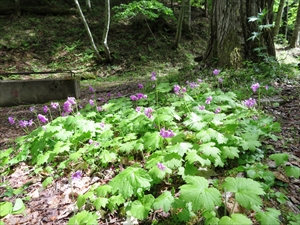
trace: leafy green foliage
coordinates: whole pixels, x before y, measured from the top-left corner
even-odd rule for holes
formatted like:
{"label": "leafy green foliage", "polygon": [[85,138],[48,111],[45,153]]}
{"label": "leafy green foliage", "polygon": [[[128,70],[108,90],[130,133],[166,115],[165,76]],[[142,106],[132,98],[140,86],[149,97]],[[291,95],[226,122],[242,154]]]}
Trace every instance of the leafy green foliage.
{"label": "leafy green foliage", "polygon": [[[261,160],[264,156],[261,140],[265,138],[274,138],[271,133],[279,130],[278,124],[274,124],[272,119],[253,109],[249,110],[238,101],[235,94],[231,92],[225,93],[219,90],[213,91],[204,82],[193,88],[188,87],[186,92],[172,95],[173,83],[156,83],[155,90],[147,94],[148,98],[135,101],[125,97],[114,99],[103,105],[100,112],[90,105],[77,114],[58,118],[18,140],[16,148],[20,149],[12,159],[13,149],[9,149],[0,156],[0,165],[14,165],[24,160],[36,167],[35,172],[44,170],[51,171],[50,176],[42,182],[45,188],[54,181],[56,169],[62,173],[75,165],[82,170],[88,169],[101,174],[104,170],[112,172],[113,176],[103,185],[97,184],[84,194],[77,197],[77,207],[80,211],[69,220],[69,224],[82,224],[95,223],[99,216],[92,211],[99,210],[107,213],[118,211],[129,218],[143,220],[156,210],[162,210],[178,223],[186,223],[198,216],[206,217],[205,224],[249,224],[249,220],[244,215],[236,214],[219,218],[215,208],[223,204],[222,192],[233,192],[235,200],[244,208],[256,210],[262,206],[262,196],[267,185],[273,186],[275,177],[263,164],[245,165],[245,163]],[[226,178],[224,183],[212,182],[211,177],[217,175],[218,168],[226,166],[232,168],[237,162],[246,166],[240,166],[249,178]],[[300,177],[296,167],[286,168],[286,173],[292,176]],[[163,136],[161,132],[162,128],[175,134],[170,137]],[[257,217],[262,220],[272,216],[269,211]],[[286,162],[277,156],[271,156],[279,164]],[[145,114],[145,108],[153,108],[150,116]],[[207,99],[212,96],[211,102],[207,105]],[[222,112],[215,112],[218,107]],[[262,186],[258,181],[266,183]],[[200,109],[201,104],[206,109]]]}
{"label": "leafy green foliage", "polygon": [[261,206],[262,204],[262,199],[258,196],[265,194],[260,184],[257,182],[251,179],[243,178],[238,178],[226,177],[225,182],[224,181],[223,186],[227,192],[228,191],[235,193],[235,198],[236,200],[239,204],[247,209],[251,209],[257,206]]}
{"label": "leafy green foliage", "polygon": [[221,203],[221,195],[219,191],[217,189],[208,187],[208,182],[205,178],[201,177],[198,177],[188,176],[183,179],[185,180],[187,184],[180,186],[180,194],[181,192],[180,198],[186,202],[191,202],[193,210],[197,211],[203,208],[209,210],[213,210],[215,206],[219,206]]}
{"label": "leafy green foliage", "polygon": [[232,214],[231,217],[225,216],[223,216],[220,220],[218,224],[221,225],[241,225],[239,224],[251,225],[252,223],[253,222],[244,215],[240,214]]}
{"label": "leafy green foliage", "polygon": [[112,188],[112,193],[117,193],[115,192],[121,193],[123,197],[128,198],[135,194],[135,196],[141,191],[149,190],[151,186],[152,179],[146,171],[140,168],[134,167],[128,167],[110,181],[109,184]]}
{"label": "leafy green foliage", "polygon": [[273,154],[268,157],[276,162],[276,166],[279,166],[283,164],[288,161],[289,157],[290,156],[286,153],[276,153],[278,154]]}
{"label": "leafy green foliage", "polygon": [[279,219],[280,211],[272,208],[267,208],[267,212],[262,212],[264,211],[257,212],[256,217],[256,218],[260,223],[262,225],[274,224],[275,225],[280,225],[281,223]]}
{"label": "leafy green foliage", "polygon": [[152,20],[156,19],[160,16],[167,18],[174,18],[174,16],[172,10],[161,3],[155,0],[148,0],[144,1],[135,1],[131,2],[128,4],[122,4],[119,6],[112,7],[117,12],[114,17],[118,20],[127,20],[136,17],[140,17],[142,16],[147,19]]}

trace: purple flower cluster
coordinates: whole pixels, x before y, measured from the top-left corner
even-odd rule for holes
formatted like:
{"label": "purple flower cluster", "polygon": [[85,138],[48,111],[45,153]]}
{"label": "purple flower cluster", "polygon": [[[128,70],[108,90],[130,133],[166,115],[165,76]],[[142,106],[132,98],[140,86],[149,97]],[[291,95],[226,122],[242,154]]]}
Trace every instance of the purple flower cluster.
{"label": "purple flower cluster", "polygon": [[72,112],[73,110],[72,106],[75,105],[76,105],[76,99],[73,97],[68,97],[67,101],[64,102],[63,109],[65,112],[65,114],[68,114]]}
{"label": "purple flower cluster", "polygon": [[163,171],[167,168],[161,163],[157,163],[157,167],[161,170]]}
{"label": "purple flower cluster", "polygon": [[40,122],[45,123],[49,122],[48,121],[48,119],[44,116],[40,114],[37,115],[39,116],[37,116],[40,121]]}
{"label": "purple flower cluster", "polygon": [[142,99],[147,99],[148,96],[143,94],[144,93],[138,93],[135,95],[131,95],[130,98],[132,101],[136,101]]}
{"label": "purple flower cluster", "polygon": [[156,73],[154,72],[152,72],[151,75],[151,80],[154,81],[158,78],[156,78]]}
{"label": "purple flower cluster", "polygon": [[215,114],[217,114],[221,112],[221,109],[219,107],[215,110]]}
{"label": "purple flower cluster", "polygon": [[175,94],[185,93],[186,92],[186,88],[185,87],[181,87],[178,85],[174,85],[173,91],[174,89]]}
{"label": "purple flower cluster", "polygon": [[200,85],[194,82],[191,82],[187,81],[188,82],[186,82],[188,86],[189,84],[190,88],[194,89],[192,88],[196,88]]}
{"label": "purple flower cluster", "polygon": [[49,110],[48,106],[45,105],[43,108],[44,113],[47,113]]}
{"label": "purple flower cluster", "polygon": [[216,69],[214,71],[213,69],[213,74],[217,76],[220,72],[220,70]]}
{"label": "purple flower cluster", "polygon": [[143,84],[138,84],[138,88],[141,89],[143,89],[143,87],[144,89]]}
{"label": "purple flower cluster", "polygon": [[254,92],[258,91],[257,90],[260,86],[260,84],[258,83],[256,83],[252,85],[251,88],[253,91]]}
{"label": "purple flower cluster", "polygon": [[59,103],[55,102],[51,102],[51,106],[53,109],[57,109],[59,107]]}
{"label": "purple flower cluster", "polygon": [[15,123],[15,119],[12,117],[8,117],[8,120],[11,125],[13,125]]}
{"label": "purple flower cluster", "polygon": [[95,92],[94,88],[91,86],[89,86],[89,91],[93,93]]}
{"label": "purple flower cluster", "polygon": [[203,105],[199,106],[198,105],[199,110],[204,110],[205,108],[205,106]]}
{"label": "purple flower cluster", "polygon": [[153,109],[151,108],[145,108],[144,112],[145,114],[148,118],[152,118]]}
{"label": "purple flower cluster", "polygon": [[212,100],[212,96],[210,96],[206,99],[205,103],[207,104],[211,104],[210,103]]}
{"label": "purple flower cluster", "polygon": [[24,120],[20,120],[19,122],[19,126],[23,128],[26,128],[28,126],[32,126],[33,124],[33,120],[32,119],[28,121]]}
{"label": "purple flower cluster", "polygon": [[170,130],[165,130],[165,128],[162,128],[160,131],[160,136],[164,138],[170,138],[174,136],[174,135],[173,131],[169,129]]}
{"label": "purple flower cluster", "polygon": [[93,106],[94,106],[94,100],[90,99],[89,102],[90,105]]}
{"label": "purple flower cluster", "polygon": [[253,108],[256,104],[256,100],[251,98],[250,98],[247,100],[243,101],[243,104],[249,108]]}
{"label": "purple flower cluster", "polygon": [[72,180],[77,180],[81,179],[82,175],[82,171],[78,170],[80,171],[76,171],[76,172],[72,174]]}
{"label": "purple flower cluster", "polygon": [[181,88],[179,85],[174,85],[174,90],[175,94],[179,94],[179,92]]}

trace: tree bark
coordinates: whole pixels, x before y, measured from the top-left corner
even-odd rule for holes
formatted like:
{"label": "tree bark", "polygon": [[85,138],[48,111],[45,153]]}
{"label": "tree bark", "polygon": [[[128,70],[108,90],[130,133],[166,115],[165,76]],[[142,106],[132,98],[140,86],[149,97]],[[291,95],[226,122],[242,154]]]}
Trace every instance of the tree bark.
{"label": "tree bark", "polygon": [[273,29],[273,34],[274,36],[278,35],[280,27],[281,20],[283,12],[284,5],[286,0],[280,0],[279,6],[276,17],[274,31]]}
{"label": "tree bark", "polygon": [[249,17],[258,15],[265,7],[268,11],[267,15],[263,18],[263,24],[272,24],[273,8],[273,0],[212,0],[211,27],[211,37],[204,58],[204,62],[209,65],[215,64],[219,67],[227,67],[240,68],[245,60],[249,60],[254,62],[258,62],[261,60],[254,50],[256,48],[266,46],[266,53],[271,56],[275,56],[275,48],[273,40],[272,30],[264,29],[258,40],[248,40],[252,36],[252,32],[258,32],[258,23],[248,22]]}
{"label": "tree bark", "polygon": [[293,33],[290,41],[289,48],[294,48],[298,46],[299,46],[299,39],[300,23],[300,0],[299,0],[297,14],[296,21],[295,21]]}
{"label": "tree bark", "polygon": [[86,30],[90,39],[92,46],[94,50],[94,52],[98,61],[101,62],[102,60],[102,58],[99,53],[94,41],[93,37],[86,20],[82,11],[79,3],[78,0],[74,0],[78,11],[83,22]]}
{"label": "tree bark", "polygon": [[19,18],[21,15],[21,9],[20,4],[20,0],[15,0],[15,8],[16,14]]}
{"label": "tree bark", "polygon": [[181,40],[182,30],[183,22],[184,20],[185,6],[187,0],[182,0],[181,2],[181,6],[180,13],[177,24],[177,28],[176,32],[175,41],[174,46],[175,44],[175,48],[178,48],[180,40]]}
{"label": "tree bark", "polygon": [[110,11],[110,0],[105,0],[105,23],[103,35],[103,44],[105,52],[107,62],[111,62],[112,61],[110,52],[107,41],[108,37],[108,35],[110,24],[110,20],[111,16]]}

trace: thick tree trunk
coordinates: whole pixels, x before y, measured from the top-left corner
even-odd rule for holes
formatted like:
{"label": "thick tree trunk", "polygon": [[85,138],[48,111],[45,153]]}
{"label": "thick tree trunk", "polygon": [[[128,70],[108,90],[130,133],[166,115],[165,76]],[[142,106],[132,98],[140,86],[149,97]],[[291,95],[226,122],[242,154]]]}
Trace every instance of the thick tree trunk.
{"label": "thick tree trunk", "polygon": [[257,14],[266,8],[268,12],[264,19],[263,24],[272,24],[272,18],[273,0],[213,0],[212,4],[211,23],[211,34],[210,41],[204,58],[205,64],[215,64],[220,67],[229,67],[238,68],[242,67],[242,63],[246,60],[257,62],[260,60],[257,54],[254,50],[256,48],[266,46],[267,48],[266,53],[272,56],[275,56],[275,50],[271,28],[270,30],[263,30],[259,40],[247,40],[252,36],[252,32],[258,32],[258,24],[248,22],[248,18],[252,16],[257,16]]}
{"label": "thick tree trunk", "polygon": [[279,6],[276,17],[274,31],[273,29],[273,34],[274,36],[278,35],[281,21],[282,16],[283,12],[284,5],[286,0],[280,0]]}
{"label": "thick tree trunk", "polygon": [[292,36],[290,41],[289,48],[294,48],[298,46],[299,46],[299,39],[300,23],[300,0],[299,1],[297,15]]}

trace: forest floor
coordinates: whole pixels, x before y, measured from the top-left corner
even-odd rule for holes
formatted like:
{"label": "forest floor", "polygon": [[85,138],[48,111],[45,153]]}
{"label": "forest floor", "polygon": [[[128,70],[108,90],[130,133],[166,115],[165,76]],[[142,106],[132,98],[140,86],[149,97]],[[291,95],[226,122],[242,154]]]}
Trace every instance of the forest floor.
{"label": "forest floor", "polygon": [[[43,16],[25,15],[20,18],[12,16],[0,16],[0,33],[4,34],[0,40],[0,72],[33,71],[45,71],[66,68],[73,70],[81,77],[88,77],[92,79],[82,81],[81,94],[80,100],[83,105],[87,104],[91,96],[87,86],[92,85],[96,90],[97,96],[107,100],[107,92],[116,97],[120,92],[124,95],[129,95],[136,92],[139,81],[150,76],[151,71],[157,71],[162,74],[176,74],[181,70],[190,70],[189,64],[195,66],[194,57],[202,54],[206,46],[206,41],[208,37],[207,18],[204,18],[201,10],[195,9],[193,13],[192,32],[187,32],[183,35],[181,47],[177,50],[172,49],[172,38],[175,34],[174,24],[163,23],[150,23],[151,33],[146,25],[138,23],[131,25],[117,24],[111,29],[109,42],[115,62],[109,65],[104,64],[98,65],[92,58],[92,52],[82,24],[77,15],[59,16]],[[66,224],[74,209],[74,200],[72,199],[70,186],[66,177],[57,178],[53,184],[44,189],[42,187],[43,174],[36,176],[31,176],[32,166],[23,163],[12,169],[12,173],[1,178],[1,182],[8,181],[11,188],[17,189],[28,183],[26,194],[7,196],[7,189],[0,186],[0,195],[2,200],[9,201],[14,201],[16,197],[30,197],[26,204],[25,216],[21,215],[9,215],[4,220],[6,224]],[[282,153],[286,152],[295,156],[295,160],[289,163],[300,167],[300,89],[299,80],[291,82],[275,82],[272,84],[281,90],[280,95],[285,100],[278,105],[266,105],[264,111],[273,116],[276,121],[280,122],[282,130],[278,134],[279,140],[265,143],[273,145],[276,153]],[[13,145],[13,139],[26,134],[18,125],[11,126],[8,122],[8,115],[26,120],[35,119],[35,115],[29,111],[29,105],[11,107],[0,107],[0,151]],[[296,214],[300,213],[300,179],[287,179],[282,173],[278,173],[276,178],[282,181],[286,186],[288,200],[284,207]],[[288,51],[278,47],[278,58],[288,63],[299,63],[300,49],[298,48]],[[99,181],[85,176],[80,183],[75,183],[74,188],[79,193],[84,193],[90,185]],[[102,36],[98,23],[91,23],[91,29],[95,33],[96,41]],[[104,224],[121,224],[119,218],[110,217]],[[43,104],[34,106],[38,113],[43,113]],[[109,179],[113,174],[107,170],[103,179]],[[277,202],[270,202],[271,207],[279,207]],[[14,76],[9,79],[20,79],[20,76]],[[98,78],[97,84],[92,80]],[[90,16],[91,21],[96,16]]]}

